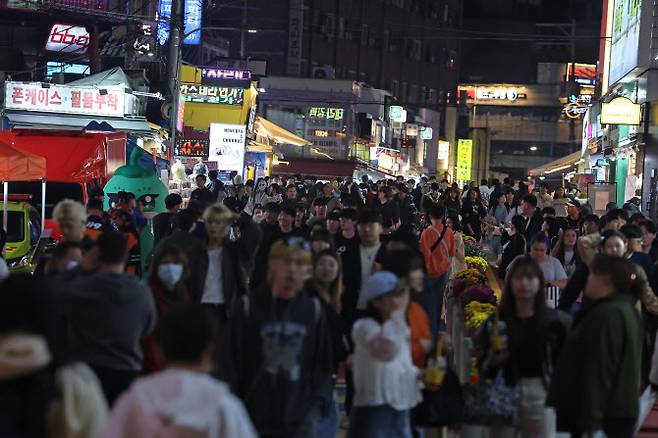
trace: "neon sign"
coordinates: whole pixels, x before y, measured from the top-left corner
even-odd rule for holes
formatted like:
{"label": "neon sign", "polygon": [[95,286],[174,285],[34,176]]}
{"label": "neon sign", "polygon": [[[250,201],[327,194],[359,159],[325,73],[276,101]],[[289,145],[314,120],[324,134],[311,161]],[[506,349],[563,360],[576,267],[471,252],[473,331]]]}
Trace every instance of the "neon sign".
{"label": "neon sign", "polygon": [[191,84],[182,84],[180,88],[181,93],[184,97],[185,102],[200,103],[225,104],[228,105],[242,105],[244,98],[244,89],[236,87],[224,87],[203,85]]}
{"label": "neon sign", "polygon": [[56,23],[51,28],[45,48],[46,51],[62,53],[72,53],[81,54],[85,53],[90,42],[90,35],[84,26],[75,26],[66,24]]}
{"label": "neon sign", "polygon": [[344,114],[344,109],[340,108],[313,107],[312,107],[308,111],[308,116],[312,118],[327,120],[334,120],[338,121],[343,120]]}

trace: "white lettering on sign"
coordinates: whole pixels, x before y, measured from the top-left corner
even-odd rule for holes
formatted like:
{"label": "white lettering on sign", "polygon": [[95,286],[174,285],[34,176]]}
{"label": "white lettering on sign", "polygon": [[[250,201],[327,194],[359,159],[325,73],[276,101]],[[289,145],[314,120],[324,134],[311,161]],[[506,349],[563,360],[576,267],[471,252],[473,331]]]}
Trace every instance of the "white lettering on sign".
{"label": "white lettering on sign", "polygon": [[243,81],[250,80],[252,76],[251,71],[247,70],[228,69],[224,68],[210,67],[202,67],[202,78],[210,83],[214,80],[232,80]]}
{"label": "white lettering on sign", "polygon": [[209,137],[209,161],[217,162],[218,170],[223,171],[237,171],[241,176],[243,172],[246,135],[246,126],[242,125],[211,123]]}
{"label": "white lettering on sign", "polygon": [[524,99],[527,97],[525,93],[521,93],[515,88],[477,88],[476,93],[476,98],[484,100],[502,100],[515,101],[519,99]]}
{"label": "white lettering on sign", "polygon": [[76,26],[67,24],[57,23],[52,26],[45,48],[46,51],[64,53],[74,53],[81,54],[85,53],[90,42],[90,35],[84,26]]}
{"label": "white lettering on sign", "polygon": [[79,87],[55,84],[42,84],[38,82],[20,82],[6,81],[5,86],[5,108],[30,111],[96,115],[122,117],[126,114],[136,114],[134,105],[127,101],[135,96],[126,96],[124,87],[114,87],[102,88],[103,94],[101,94],[101,89],[96,87]]}

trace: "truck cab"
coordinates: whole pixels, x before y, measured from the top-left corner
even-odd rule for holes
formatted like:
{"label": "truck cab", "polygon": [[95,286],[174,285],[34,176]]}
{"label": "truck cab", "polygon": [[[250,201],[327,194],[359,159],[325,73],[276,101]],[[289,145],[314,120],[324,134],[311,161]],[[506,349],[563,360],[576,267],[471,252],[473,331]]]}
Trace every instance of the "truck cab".
{"label": "truck cab", "polygon": [[[9,195],[7,206],[7,238],[5,246],[5,258],[11,272],[32,272],[32,257],[40,237],[41,231],[41,219],[39,213],[28,201],[31,197],[30,195]],[[4,203],[0,201],[0,221],[3,220],[4,210]]]}

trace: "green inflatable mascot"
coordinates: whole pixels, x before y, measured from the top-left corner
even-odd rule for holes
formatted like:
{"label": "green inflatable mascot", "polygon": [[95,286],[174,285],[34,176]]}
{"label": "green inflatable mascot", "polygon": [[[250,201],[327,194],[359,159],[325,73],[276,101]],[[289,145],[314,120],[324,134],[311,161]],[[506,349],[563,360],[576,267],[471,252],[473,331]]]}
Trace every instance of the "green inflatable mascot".
{"label": "green inflatable mascot", "polygon": [[116,170],[113,176],[104,187],[105,196],[104,205],[105,210],[109,210],[113,201],[121,191],[132,193],[144,206],[144,216],[150,221],[140,234],[140,242],[142,273],[147,273],[146,269],[153,247],[154,236],[151,230],[152,226],[151,220],[155,214],[166,211],[164,200],[168,194],[168,190],[164,183],[158,178],[155,169],[143,167],[139,164],[139,157],[147,152],[140,148],[135,146],[131,153],[128,164],[120,167]]}

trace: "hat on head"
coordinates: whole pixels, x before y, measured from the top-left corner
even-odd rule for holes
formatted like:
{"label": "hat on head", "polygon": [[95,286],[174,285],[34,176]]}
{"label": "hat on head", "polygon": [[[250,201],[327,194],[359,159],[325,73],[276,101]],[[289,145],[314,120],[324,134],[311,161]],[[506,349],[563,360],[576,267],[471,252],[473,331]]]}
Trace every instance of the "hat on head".
{"label": "hat on head", "polygon": [[362,210],[359,215],[358,220],[358,224],[378,223],[382,224],[383,220],[381,214],[375,210]]}
{"label": "hat on head", "polygon": [[363,288],[364,296],[366,301],[370,301],[380,296],[390,293],[394,291],[398,282],[398,277],[390,271],[381,271],[375,273],[368,278]]}
{"label": "hat on head", "polygon": [[573,206],[579,208],[581,207],[580,202],[576,200],[570,200],[565,204],[568,206]]}
{"label": "hat on head", "polygon": [[339,210],[332,210],[328,215],[326,219],[339,221],[341,217],[341,211]]}

